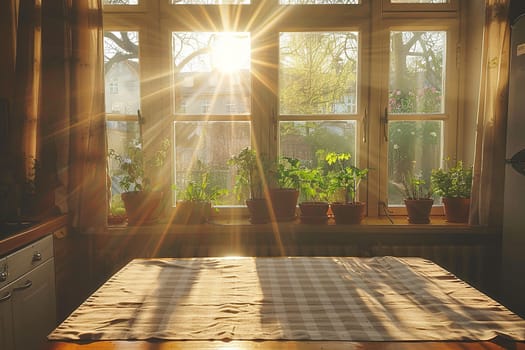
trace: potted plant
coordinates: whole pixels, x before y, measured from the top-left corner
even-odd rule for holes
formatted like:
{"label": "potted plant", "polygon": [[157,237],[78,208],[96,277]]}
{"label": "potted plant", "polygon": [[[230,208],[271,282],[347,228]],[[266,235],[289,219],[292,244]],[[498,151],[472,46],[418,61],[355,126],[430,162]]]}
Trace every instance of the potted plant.
{"label": "potted plant", "polygon": [[209,179],[209,172],[205,171],[201,172],[198,172],[198,179],[189,181],[184,188],[177,192],[177,198],[181,198],[176,202],[175,213],[173,219],[173,223],[178,224],[202,224],[208,221],[211,214],[212,207],[212,203],[216,201],[221,197],[225,195],[227,191],[216,186],[211,186]]}
{"label": "potted plant", "polygon": [[326,177],[323,173],[322,168],[318,167],[313,169],[307,168],[302,168],[297,172],[300,180],[300,201],[299,206],[301,214],[300,219],[302,223],[326,223],[328,219],[328,210],[329,208]]}
{"label": "potted plant", "polygon": [[357,193],[360,182],[367,177],[368,169],[360,169],[350,163],[351,155],[347,153],[339,153],[331,152],[326,155],[326,160],[330,168],[328,175],[329,185],[329,189],[332,194],[341,191],[344,193],[344,201],[331,202],[331,208],[335,218],[336,224],[360,224],[365,216],[366,212],[366,203],[357,201]]}
{"label": "potted plant", "polygon": [[419,176],[415,176],[410,173],[402,177],[404,201],[407,211],[409,223],[418,224],[426,224],[430,223],[430,214],[434,201],[432,197],[433,193],[431,186],[426,186],[426,182]]}
{"label": "potted plant", "polygon": [[108,216],[108,224],[113,225],[117,225],[124,224],[127,218],[126,211],[123,200],[122,200],[121,196],[111,196],[110,210]]}
{"label": "potted plant", "polygon": [[298,159],[291,157],[281,156],[277,164],[276,179],[278,187],[269,188],[270,197],[272,206],[273,214],[276,221],[290,221],[295,219],[296,215],[296,211],[299,194],[300,182],[299,174],[300,166],[300,162]]}
{"label": "potted plant", "polygon": [[167,139],[162,141],[158,150],[154,152],[150,158],[145,159],[142,144],[140,139],[134,139],[128,145],[125,154],[122,155],[110,148],[108,156],[116,161],[120,172],[118,183],[122,191],[121,196],[125,208],[128,221],[128,225],[152,224],[157,222],[162,211],[163,191],[153,190],[153,186],[150,180],[146,175],[145,170],[146,166],[150,169],[161,167],[164,163],[170,144]]}
{"label": "potted plant", "polygon": [[468,167],[461,161],[457,161],[455,166],[442,169],[432,169],[431,180],[432,186],[436,194],[442,197],[446,217],[447,221],[452,222],[464,223],[468,222],[472,181],[472,166]]}
{"label": "potted plant", "polygon": [[256,152],[250,148],[246,147],[237,154],[228,160],[228,165],[236,167],[236,171],[234,191],[239,201],[245,200],[250,214],[250,222],[253,224],[260,224],[269,222],[269,215],[268,204],[264,195],[264,174],[263,170],[265,165],[264,159],[258,159]]}

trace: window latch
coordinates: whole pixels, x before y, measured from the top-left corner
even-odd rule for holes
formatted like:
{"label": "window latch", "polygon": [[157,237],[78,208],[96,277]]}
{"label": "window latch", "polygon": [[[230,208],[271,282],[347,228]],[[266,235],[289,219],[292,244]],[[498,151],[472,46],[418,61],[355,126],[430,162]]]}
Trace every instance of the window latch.
{"label": "window latch", "polygon": [[388,142],[388,121],[389,123],[388,114],[388,107],[385,107],[384,114],[384,116],[380,118],[381,121],[383,125],[383,129],[384,139],[385,142]]}

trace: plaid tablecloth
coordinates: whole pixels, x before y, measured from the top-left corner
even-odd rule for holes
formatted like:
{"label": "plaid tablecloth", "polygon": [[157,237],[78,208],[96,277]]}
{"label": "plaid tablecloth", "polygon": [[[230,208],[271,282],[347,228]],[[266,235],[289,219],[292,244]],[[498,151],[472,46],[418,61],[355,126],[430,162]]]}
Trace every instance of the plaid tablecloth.
{"label": "plaid tablecloth", "polygon": [[52,340],[119,340],[142,339],[199,340],[320,340],[375,341],[489,340],[499,336],[525,341],[525,321],[496,302],[430,261],[416,258],[379,257],[375,258],[333,257],[243,258],[139,259],[131,262],[111,278],[54,331],[48,337]]}

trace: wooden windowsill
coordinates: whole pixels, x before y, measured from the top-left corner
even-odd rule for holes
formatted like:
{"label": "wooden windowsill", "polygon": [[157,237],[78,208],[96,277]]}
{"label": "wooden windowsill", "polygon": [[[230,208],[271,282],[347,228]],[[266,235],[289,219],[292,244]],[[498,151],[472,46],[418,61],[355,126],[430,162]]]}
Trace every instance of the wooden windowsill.
{"label": "wooden windowsill", "polygon": [[316,232],[328,234],[348,233],[361,234],[437,234],[441,233],[452,234],[499,234],[494,230],[490,230],[486,227],[476,226],[459,223],[450,223],[446,221],[444,216],[432,216],[430,224],[409,224],[405,216],[391,216],[392,222],[386,217],[366,217],[361,225],[336,225],[333,219],[329,219],[327,224],[303,224],[297,219],[293,221],[261,224],[251,224],[247,218],[216,218],[205,224],[191,225],[178,225],[161,222],[153,225],[133,226],[127,226],[126,224],[110,226],[108,232],[112,234],[148,233],[155,234],[173,234],[222,233],[226,234],[233,233],[261,233],[278,232],[295,234]]}

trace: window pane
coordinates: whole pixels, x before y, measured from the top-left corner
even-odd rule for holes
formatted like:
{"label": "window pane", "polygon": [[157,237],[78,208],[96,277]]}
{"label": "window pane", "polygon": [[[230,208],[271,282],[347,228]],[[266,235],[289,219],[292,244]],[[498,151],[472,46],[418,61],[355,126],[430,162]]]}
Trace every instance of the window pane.
{"label": "window pane", "polygon": [[448,0],[392,0],[389,2],[394,3],[428,3],[432,4],[441,3],[448,3]]}
{"label": "window pane", "polygon": [[389,124],[389,139],[388,172],[389,183],[388,190],[388,199],[389,205],[403,205],[403,188],[402,184],[403,176],[410,174],[421,177],[425,181],[426,185],[430,185],[430,178],[431,170],[435,168],[439,168],[443,157],[443,121],[391,121]]}
{"label": "window pane", "polygon": [[173,63],[175,94],[175,112],[183,114],[223,115],[232,114],[248,114],[251,108],[250,101],[251,86],[250,69],[250,38],[249,33],[239,32],[206,33],[184,32],[173,32],[172,37]]}
{"label": "window pane", "polygon": [[286,156],[300,159],[302,164],[312,168],[320,165],[318,160],[324,160],[324,154],[329,152],[350,153],[355,161],[356,157],[356,121],[284,121],[280,123],[280,154]]}
{"label": "window pane", "polygon": [[444,113],[444,84],[446,36],[446,32],[440,31],[393,31],[391,34],[389,102],[389,111],[394,114],[427,113]]}
{"label": "window pane", "polygon": [[103,5],[137,5],[139,4],[139,0],[104,0],[103,3]]}
{"label": "window pane", "polygon": [[242,149],[251,145],[250,122],[175,122],[175,141],[174,145],[175,163],[175,183],[178,189],[184,189],[189,181],[194,180],[205,171],[209,172],[209,179],[210,185],[229,190],[229,195],[222,199],[218,204],[225,205],[237,205],[244,204],[237,201],[232,191],[235,180],[235,169],[226,164],[230,157],[239,153]]}
{"label": "window pane", "polygon": [[225,5],[246,4],[250,4],[250,0],[170,0],[170,4],[175,5]]}
{"label": "window pane", "polygon": [[[128,146],[135,143],[139,138],[139,127],[138,122],[116,121],[107,121],[107,129],[108,149],[113,150],[118,154],[126,157]],[[108,168],[111,181],[111,192],[110,211],[114,214],[123,214],[123,204],[120,196],[123,191],[120,186],[119,182],[122,176],[118,162],[112,158],[108,158]]]}
{"label": "window pane", "polygon": [[358,33],[356,32],[286,32],[280,34],[280,55],[279,78],[280,114],[299,114],[303,115],[324,114],[355,114],[357,110]]}
{"label": "window pane", "polygon": [[106,113],[127,114],[137,114],[137,111],[140,107],[140,85],[139,62],[138,54],[139,48],[138,32],[128,31],[106,31],[104,34],[104,54],[105,76],[105,95]]}
{"label": "window pane", "polygon": [[279,0],[280,5],[309,5],[313,4],[316,5],[318,4],[322,5],[335,4],[361,4],[360,0]]}

